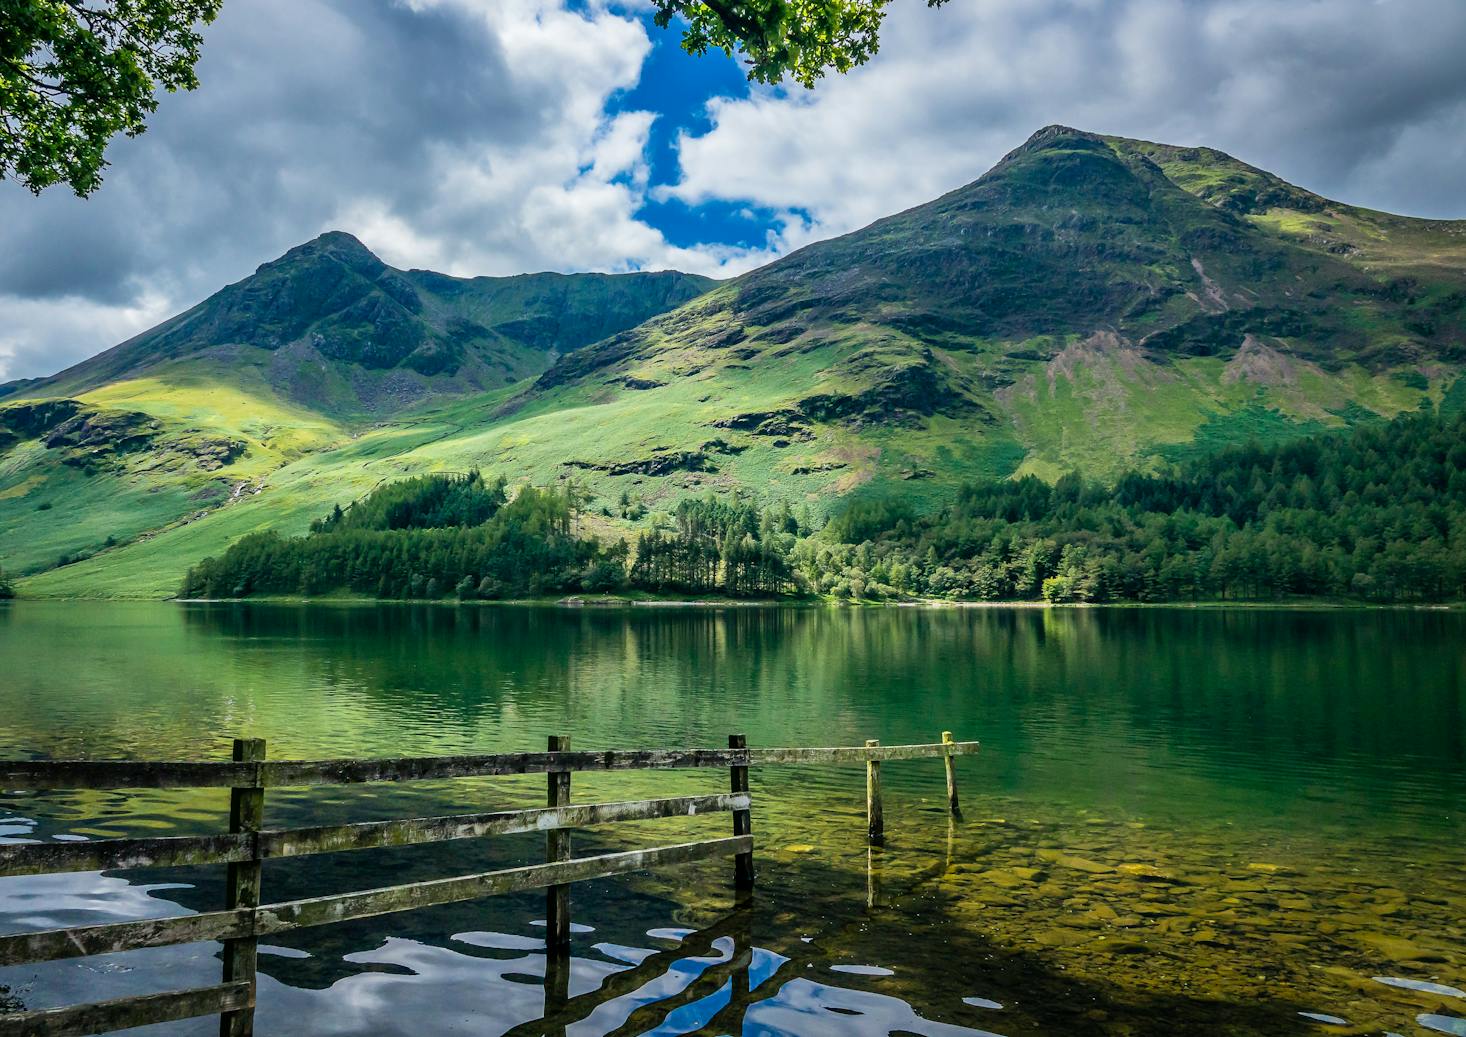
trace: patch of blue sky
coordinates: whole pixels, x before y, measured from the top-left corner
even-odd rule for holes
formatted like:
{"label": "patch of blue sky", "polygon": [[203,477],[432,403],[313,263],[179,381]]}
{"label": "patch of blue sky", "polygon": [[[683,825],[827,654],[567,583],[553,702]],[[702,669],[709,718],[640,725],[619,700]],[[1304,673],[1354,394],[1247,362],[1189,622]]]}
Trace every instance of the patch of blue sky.
{"label": "patch of blue sky", "polygon": [[735,200],[712,200],[691,204],[679,199],[657,197],[656,187],[675,185],[681,177],[677,144],[682,134],[701,135],[713,127],[707,104],[718,97],[744,98],[751,90],[740,62],[717,51],[693,58],[680,49],[681,33],[676,23],[666,29],[656,28],[649,13],[641,14],[653,45],[636,86],[611,98],[607,114],[629,111],[651,111],[657,116],[650,129],[646,157],[649,174],[647,200],[635,216],[660,231],[672,246],[723,245],[739,248],[763,248],[783,218],[783,214]]}

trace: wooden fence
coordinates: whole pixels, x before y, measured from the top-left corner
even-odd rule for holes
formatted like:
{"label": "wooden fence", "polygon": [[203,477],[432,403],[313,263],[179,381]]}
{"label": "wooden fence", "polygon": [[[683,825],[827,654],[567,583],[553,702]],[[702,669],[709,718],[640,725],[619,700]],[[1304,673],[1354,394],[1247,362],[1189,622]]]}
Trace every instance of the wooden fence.
{"label": "wooden fence", "polygon": [[[548,752],[363,760],[267,761],[263,739],[237,739],[229,762],[0,761],[0,790],[231,788],[229,833],[211,835],[0,845],[0,876],[219,864],[228,865],[224,910],[0,936],[0,967],[212,940],[223,942],[223,976],[217,985],[72,1006],[0,1015],[0,1033],[17,1036],[90,1034],[219,1013],[221,1037],[252,1035],[258,938],[299,929],[538,888],[547,889],[547,948],[554,956],[567,954],[570,932],[569,883],[732,855],[735,889],[749,890],[755,881],[750,766],[866,763],[869,840],[877,844],[884,839],[880,768],[885,761],[944,758],[950,812],[958,811],[953,758],[978,752],[977,742],[957,742],[945,731],[942,742],[922,745],[749,749],[743,735],[730,736],[728,749],[572,751],[568,737],[551,736]],[[262,904],[261,877],[264,860],[323,853],[403,846],[534,832],[546,833],[546,863],[285,902]],[[547,774],[547,806],[542,808],[289,829],[263,828],[264,795],[268,788],[531,774]],[[716,768],[730,771],[729,793],[631,801],[571,804],[571,775],[576,772]],[[732,836],[577,858],[571,857],[570,830],[618,822],[720,813],[732,814]]]}

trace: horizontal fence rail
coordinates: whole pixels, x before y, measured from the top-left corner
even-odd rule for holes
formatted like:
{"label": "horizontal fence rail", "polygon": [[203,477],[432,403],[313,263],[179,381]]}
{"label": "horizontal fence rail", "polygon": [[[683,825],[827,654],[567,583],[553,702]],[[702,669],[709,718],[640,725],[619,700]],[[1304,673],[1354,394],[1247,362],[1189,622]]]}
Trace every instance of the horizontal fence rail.
{"label": "horizontal fence rail", "polygon": [[256,931],[261,935],[274,935],[291,930],[476,899],[486,896],[531,890],[559,884],[604,878],[659,867],[751,851],[752,837],[743,836],[616,853],[359,892],[296,901],[260,908]]}
{"label": "horizontal fence rail", "polygon": [[859,764],[872,762],[895,761],[975,755],[980,751],[980,743],[975,741],[882,746],[750,749],[749,766],[816,764]]}
{"label": "horizontal fence rail", "polygon": [[605,878],[658,867],[750,852],[753,838],[741,836],[607,854],[557,862],[266,905],[255,908],[86,926],[0,936],[0,966],[48,961],[195,942],[276,935],[294,930],[546,887],[557,884]]}
{"label": "horizontal fence rail", "polygon": [[391,847],[599,825],[625,821],[659,819],[749,809],[749,796],[723,794],[430,817],[308,828],[215,835],[0,845],[0,876],[235,863],[253,859],[272,859],[334,852]]}
{"label": "horizontal fence rail", "polygon": [[[537,889],[546,889],[546,950],[568,970],[570,884],[726,856],[734,857],[734,886],[746,891],[755,884],[749,767],[796,765],[866,765],[871,842],[882,841],[879,769],[883,762],[932,758],[945,760],[950,813],[958,815],[953,758],[978,753],[979,742],[957,742],[945,731],[942,742],[918,745],[749,749],[742,735],[729,736],[729,748],[571,751],[568,737],[552,736],[549,751],[373,760],[266,761],[263,741],[238,739],[231,762],[0,761],[0,790],[230,788],[230,832],[206,835],[0,844],[0,876],[223,864],[229,868],[226,910],[22,933],[0,936],[0,967],[207,941],[224,943],[224,981],[218,985],[60,1008],[0,1014],[0,1033],[8,1035],[96,1033],[219,1013],[221,1037],[252,1037],[258,939],[300,929]],[[271,904],[260,902],[261,865],[268,859],[534,833],[546,833],[546,863]],[[267,788],[429,780],[529,774],[548,774],[547,807],[286,829],[263,829],[263,797]],[[579,772],[722,768],[730,774],[729,793],[571,805],[570,775]],[[613,823],[731,813],[732,836],[575,858],[570,854],[570,830]]]}
{"label": "horizontal fence rail", "polygon": [[0,937],[0,967],[205,941],[241,938],[251,935],[252,924],[250,909],[240,909],[20,933]]}
{"label": "horizontal fence rail", "polygon": [[387,760],[272,761],[237,763],[82,761],[0,761],[0,790],[23,790],[148,788],[153,789],[224,787],[264,788],[333,785],[551,773],[660,769],[683,769],[805,764],[848,764],[977,754],[979,742],[950,742],[914,745],[708,750],[624,750],[499,754],[391,759]]}
{"label": "horizontal fence rail", "polygon": [[6,1037],[59,1037],[100,1033],[142,1025],[142,1020],[152,1023],[171,1022],[200,1016],[243,1010],[253,1005],[251,986],[243,981],[218,984],[211,987],[167,992],[95,1003],[0,1016]]}

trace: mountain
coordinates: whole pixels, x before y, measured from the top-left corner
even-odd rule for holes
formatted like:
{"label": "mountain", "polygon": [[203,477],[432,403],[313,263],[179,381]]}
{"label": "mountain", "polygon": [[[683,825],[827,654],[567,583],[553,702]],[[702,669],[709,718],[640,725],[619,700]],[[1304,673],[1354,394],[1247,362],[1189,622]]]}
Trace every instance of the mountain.
{"label": "mountain", "polygon": [[[849,235],[810,246],[656,319],[556,362],[524,399],[580,397],[614,409],[627,384],[665,385],[669,403],[690,380],[699,389],[684,411],[688,426],[735,430],[740,446],[774,438],[813,445],[786,453],[785,471],[837,463],[854,448],[880,458],[847,467],[871,480],[896,472],[945,480],[973,473],[1034,472],[1052,478],[1075,466],[1099,474],[1132,464],[1144,467],[1217,442],[1337,425],[1414,406],[1423,395],[1440,396],[1466,358],[1466,225],[1388,216],[1330,202],[1212,150],[1173,148],[1049,126],[971,185]],[[745,409],[749,383],[767,383]]]}
{"label": "mountain", "polygon": [[387,415],[425,399],[497,388],[541,371],[559,356],[686,302],[716,284],[712,279],[676,272],[622,274],[529,274],[510,277],[458,278],[423,270],[397,270],[385,264],[352,235],[337,230],[303,244],[176,317],[50,379],[27,385],[24,393],[70,395],[141,375],[174,361],[213,361],[237,369],[254,368],[281,396],[333,415]]}
{"label": "mountain", "polygon": [[457,278],[429,271],[393,269],[348,233],[331,232],[303,244],[157,327],[52,377],[0,385],[0,567],[22,573],[58,568],[101,551],[111,556],[253,498],[282,469],[351,445],[366,429],[411,427],[416,408],[501,390],[544,371],[559,357],[696,297],[718,282],[680,272]]}
{"label": "mountain", "polygon": [[[690,495],[736,488],[831,515],[854,499],[898,495],[921,508],[950,500],[963,480],[1033,474],[1052,480],[1072,469],[1103,479],[1130,467],[1153,469],[1233,441],[1269,441],[1384,419],[1426,403],[1456,409],[1466,401],[1466,223],[1396,217],[1325,199],[1215,150],[1153,144],[1055,126],[1041,130],[974,183],[851,234],[818,243],[634,323],[614,321],[547,349],[516,314],[534,308],[519,295],[501,309],[457,303],[436,276],[364,265],[345,240],[314,242],[295,262],[350,271],[330,276],[364,294],[347,299],[324,274],[291,274],[272,289],[243,281],[183,317],[24,394],[26,401],[91,385],[86,398],[116,407],[182,363],[243,395],[214,409],[235,414],[266,390],[277,411],[252,411],[255,433],[240,453],[205,442],[215,495],[195,521],[140,532],[89,559],[23,582],[25,593],[167,594],[183,567],[254,529],[301,530],[333,502],[345,503],[402,473],[480,468],[520,481],[578,480],[589,493],[592,529],[621,536]],[[15,531],[74,528],[37,522],[32,509],[49,500],[59,512],[67,483],[34,480],[36,443],[20,434],[0,463],[0,544]],[[299,374],[304,359],[335,365],[339,398]],[[73,427],[60,448],[85,457],[89,441],[110,434]],[[408,321],[389,306],[407,285],[423,303]],[[246,348],[231,342],[238,312],[260,329]],[[214,426],[189,392],[196,437],[207,441]],[[84,539],[74,532],[48,540],[33,559]],[[485,331],[454,340],[453,319],[470,320]],[[147,428],[122,425],[114,436],[147,444]],[[288,321],[258,300],[287,298]],[[366,311],[395,314],[393,321],[357,320]]]}

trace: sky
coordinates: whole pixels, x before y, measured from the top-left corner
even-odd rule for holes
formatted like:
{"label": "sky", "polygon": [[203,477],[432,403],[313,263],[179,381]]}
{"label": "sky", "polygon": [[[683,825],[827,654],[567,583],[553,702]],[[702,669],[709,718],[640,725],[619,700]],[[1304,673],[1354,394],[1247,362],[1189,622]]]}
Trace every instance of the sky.
{"label": "sky", "polygon": [[843,233],[972,181],[1038,128],[1052,123],[1176,144],[1211,145],[1332,198],[1403,214],[1466,219],[1466,3],[1461,0],[952,0],[935,11],[920,0],[892,0],[879,52],[867,66],[816,86],[750,87],[735,58],[683,54],[676,31],[655,29],[645,0],[228,0],[206,33],[198,91],[165,96],[145,135],[114,142],[103,188],[85,201],[58,186],[37,197],[13,182],[0,182],[0,380],[51,374],[160,322],[326,229],[351,231],[388,263],[464,275],[672,268],[731,277],[813,241]]}

